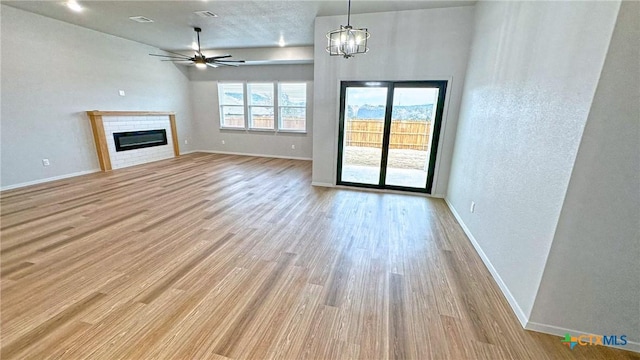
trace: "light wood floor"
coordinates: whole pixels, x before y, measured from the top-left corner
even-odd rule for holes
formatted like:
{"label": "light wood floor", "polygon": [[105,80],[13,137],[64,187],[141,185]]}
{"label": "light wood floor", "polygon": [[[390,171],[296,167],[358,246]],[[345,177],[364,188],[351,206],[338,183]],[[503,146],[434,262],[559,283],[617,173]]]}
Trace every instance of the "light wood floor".
{"label": "light wood floor", "polygon": [[2,359],[84,358],[101,359],[352,359],[509,359],[556,359],[560,358],[639,359],[635,354],[601,347],[566,348],[557,337],[522,330],[493,280],[442,200],[414,196],[316,188],[310,186],[311,162],[205,154],[194,154],[171,160],[4,192],[1,196],[1,251]]}

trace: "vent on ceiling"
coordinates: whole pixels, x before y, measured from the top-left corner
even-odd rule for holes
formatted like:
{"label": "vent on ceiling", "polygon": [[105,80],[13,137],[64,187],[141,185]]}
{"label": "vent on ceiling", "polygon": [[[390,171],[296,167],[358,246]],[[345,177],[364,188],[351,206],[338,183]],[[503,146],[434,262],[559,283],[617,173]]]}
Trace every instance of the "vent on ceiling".
{"label": "vent on ceiling", "polygon": [[193,13],[199,16],[199,17],[206,18],[213,18],[218,17],[218,15],[210,11],[197,11]]}
{"label": "vent on ceiling", "polygon": [[141,23],[149,23],[154,22],[153,20],[143,16],[132,16],[134,17],[129,17],[130,20]]}

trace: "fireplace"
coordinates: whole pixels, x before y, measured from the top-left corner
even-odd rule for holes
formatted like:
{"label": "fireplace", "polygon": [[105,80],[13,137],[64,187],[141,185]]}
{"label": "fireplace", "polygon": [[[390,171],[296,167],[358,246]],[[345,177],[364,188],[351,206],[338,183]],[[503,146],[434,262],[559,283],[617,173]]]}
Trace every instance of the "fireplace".
{"label": "fireplace", "polygon": [[[127,167],[180,156],[175,114],[171,112],[155,111],[95,111],[86,111],[90,121],[96,147],[96,151],[101,170],[106,171]],[[139,135],[152,135],[149,137],[139,137]]]}
{"label": "fireplace", "polygon": [[116,151],[118,152],[157,146],[167,145],[167,137],[165,129],[158,129],[156,130],[135,131],[129,132],[121,132],[113,133]]}

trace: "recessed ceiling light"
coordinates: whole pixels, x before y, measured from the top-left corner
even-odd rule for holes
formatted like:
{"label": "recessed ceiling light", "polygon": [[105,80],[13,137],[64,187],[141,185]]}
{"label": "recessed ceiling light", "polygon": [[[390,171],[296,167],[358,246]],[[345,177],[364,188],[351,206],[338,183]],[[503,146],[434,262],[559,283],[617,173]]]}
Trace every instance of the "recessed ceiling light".
{"label": "recessed ceiling light", "polygon": [[130,20],[141,23],[149,23],[154,22],[153,20],[143,16],[132,16],[134,17],[129,17]]}
{"label": "recessed ceiling light", "polygon": [[284,47],[286,45],[283,37],[281,37],[278,43],[278,44],[280,47]]}
{"label": "recessed ceiling light", "polygon": [[193,13],[200,17],[205,18],[213,18],[218,17],[218,15],[210,11],[202,10],[204,11],[196,11]]}
{"label": "recessed ceiling light", "polygon": [[76,0],[69,0],[66,2],[66,6],[70,9],[76,12],[81,12],[83,9],[77,2]]}

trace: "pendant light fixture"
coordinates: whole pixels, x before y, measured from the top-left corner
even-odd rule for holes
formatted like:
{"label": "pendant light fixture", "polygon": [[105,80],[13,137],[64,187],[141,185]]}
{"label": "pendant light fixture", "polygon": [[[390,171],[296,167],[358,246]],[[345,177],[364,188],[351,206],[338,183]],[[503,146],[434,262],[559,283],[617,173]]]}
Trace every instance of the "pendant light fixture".
{"label": "pendant light fixture", "polygon": [[346,26],[341,25],[339,29],[331,31],[327,33],[328,44],[326,49],[330,54],[332,56],[342,56],[346,59],[352,57],[356,54],[365,54],[369,49],[367,46],[367,41],[370,36],[367,28],[354,29],[350,24],[350,16],[351,0],[349,0],[348,7],[348,20]]}

